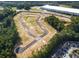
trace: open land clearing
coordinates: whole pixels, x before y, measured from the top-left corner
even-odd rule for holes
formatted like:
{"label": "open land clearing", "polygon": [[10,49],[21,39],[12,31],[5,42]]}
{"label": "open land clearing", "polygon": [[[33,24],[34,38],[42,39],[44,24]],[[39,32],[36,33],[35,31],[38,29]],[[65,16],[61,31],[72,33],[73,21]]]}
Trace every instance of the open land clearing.
{"label": "open land clearing", "polygon": [[[22,12],[18,14],[14,17],[14,20],[17,27],[17,30],[21,39],[21,43],[23,43],[17,46],[18,48],[18,46],[23,48],[21,49],[24,49],[23,52],[19,53],[16,53],[17,57],[28,57],[32,55],[32,52],[39,50],[46,44],[47,44],[47,43],[52,37],[53,36],[58,32],[48,24],[49,23],[44,22],[44,18],[50,16],[51,14],[38,13],[28,12]],[[27,47],[28,45],[28,49]]]}

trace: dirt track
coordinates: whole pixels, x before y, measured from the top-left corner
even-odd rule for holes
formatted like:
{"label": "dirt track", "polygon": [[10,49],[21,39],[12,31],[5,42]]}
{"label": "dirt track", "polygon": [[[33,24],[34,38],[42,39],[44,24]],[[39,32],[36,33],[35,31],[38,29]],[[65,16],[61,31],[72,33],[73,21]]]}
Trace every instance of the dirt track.
{"label": "dirt track", "polygon": [[[21,26],[28,35],[29,36],[33,38],[33,40],[31,39],[32,40],[27,43],[29,44],[24,44],[16,47],[14,50],[14,51],[18,56],[16,57],[27,57],[28,53],[30,56],[31,53],[39,48],[40,49],[44,44],[48,44],[47,43],[50,39],[50,37],[51,39],[54,34],[55,36],[56,30],[54,29],[46,23],[45,23],[43,19],[51,14],[38,13],[34,13],[26,12],[27,13],[23,12],[21,14],[20,12],[17,16],[16,14],[16,18],[15,16],[14,19],[16,24],[16,20],[19,21],[20,24],[19,25],[17,24],[16,26],[22,25]],[[27,15],[31,16],[35,16],[38,18],[36,20],[38,26],[39,24],[39,26],[43,32],[43,34],[39,36],[35,36],[32,34],[35,34],[31,32],[33,31],[30,32],[29,30],[29,26],[26,25],[23,17],[24,15],[28,16]],[[28,51],[30,52],[25,52]],[[19,31],[18,30],[18,32],[19,32]],[[26,40],[26,42],[27,42],[27,41]],[[39,46],[39,44],[40,44],[40,45]],[[16,51],[17,50],[19,51]],[[25,56],[25,54],[26,54],[26,55]]]}

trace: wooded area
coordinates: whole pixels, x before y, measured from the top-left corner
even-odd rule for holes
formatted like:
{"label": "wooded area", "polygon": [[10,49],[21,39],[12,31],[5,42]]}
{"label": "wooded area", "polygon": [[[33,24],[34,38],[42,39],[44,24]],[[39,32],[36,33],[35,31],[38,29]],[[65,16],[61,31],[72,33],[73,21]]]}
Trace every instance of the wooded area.
{"label": "wooded area", "polygon": [[1,12],[0,13],[0,58],[2,58],[6,57],[7,58],[12,57],[16,57],[16,55],[14,53],[14,47],[16,42],[20,39],[16,30],[16,28],[13,20],[13,16],[14,16],[16,12],[11,9],[7,8],[9,9],[5,9]]}

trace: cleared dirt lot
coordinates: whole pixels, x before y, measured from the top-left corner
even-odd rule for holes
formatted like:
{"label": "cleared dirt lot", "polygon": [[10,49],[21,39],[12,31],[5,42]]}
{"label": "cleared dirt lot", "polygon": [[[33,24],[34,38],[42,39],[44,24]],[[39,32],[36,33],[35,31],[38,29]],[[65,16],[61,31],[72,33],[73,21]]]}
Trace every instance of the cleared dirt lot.
{"label": "cleared dirt lot", "polygon": [[27,25],[29,26],[30,30],[30,31],[34,32],[35,36],[43,34],[43,32],[37,23],[36,20],[38,16],[36,18],[36,15],[28,15],[28,14],[23,18],[25,18],[26,24]]}
{"label": "cleared dirt lot", "polygon": [[[33,44],[23,52],[21,53],[16,54],[17,55],[17,57],[23,58],[22,57],[28,57],[28,56],[31,56],[33,51],[40,50],[42,46],[44,46],[45,44],[47,44],[48,41],[52,38],[52,36],[54,36],[58,32],[53,28],[48,23],[44,22],[44,18],[51,15],[51,14],[44,14],[44,13],[22,12],[18,14],[14,17],[14,20],[17,27],[17,31],[18,31],[20,37],[21,37],[21,42],[23,43],[20,45],[19,46],[23,47],[29,44],[29,43],[31,43],[32,41],[35,40],[35,38],[36,36],[39,36],[42,35],[42,33],[44,33],[43,29],[47,30],[48,32],[44,37],[41,37],[41,39],[37,41],[35,44]],[[25,22],[28,28],[27,30],[26,27],[23,27],[21,23],[23,21]],[[35,37],[33,37],[31,35],[28,34],[28,29],[31,31],[31,32]],[[39,26],[39,24],[35,22],[39,20],[39,23],[41,24],[41,27]],[[28,18],[28,16],[32,16]],[[38,33],[41,32],[41,34]],[[19,20],[21,19],[22,21]],[[28,18],[27,20],[26,18]],[[25,17],[27,17],[25,18]],[[41,28],[41,27],[43,27]],[[28,25],[27,24],[28,24]],[[32,29],[31,29],[32,28]],[[31,30],[30,29],[31,29]],[[37,30],[37,31],[36,31]]]}

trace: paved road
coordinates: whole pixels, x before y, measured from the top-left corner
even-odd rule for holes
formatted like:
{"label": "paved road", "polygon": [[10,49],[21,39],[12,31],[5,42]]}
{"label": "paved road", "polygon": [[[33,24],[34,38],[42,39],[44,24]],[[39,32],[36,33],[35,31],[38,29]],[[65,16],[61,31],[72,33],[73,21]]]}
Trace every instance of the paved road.
{"label": "paved road", "polygon": [[26,24],[26,23],[23,18],[21,14],[21,16],[19,20],[21,24],[25,30],[27,32],[28,32],[29,35],[35,38],[33,41],[24,47],[20,47],[18,46],[14,49],[14,53],[21,53],[25,51],[26,49],[30,47],[34,44],[39,40],[41,40],[44,36],[48,34],[48,32],[43,25],[44,24],[39,23],[41,22],[41,16],[39,14],[39,16],[36,20],[37,23],[41,29],[42,31],[43,29],[43,34],[39,36],[34,36],[34,32],[33,34],[32,31],[29,31],[29,28]]}

